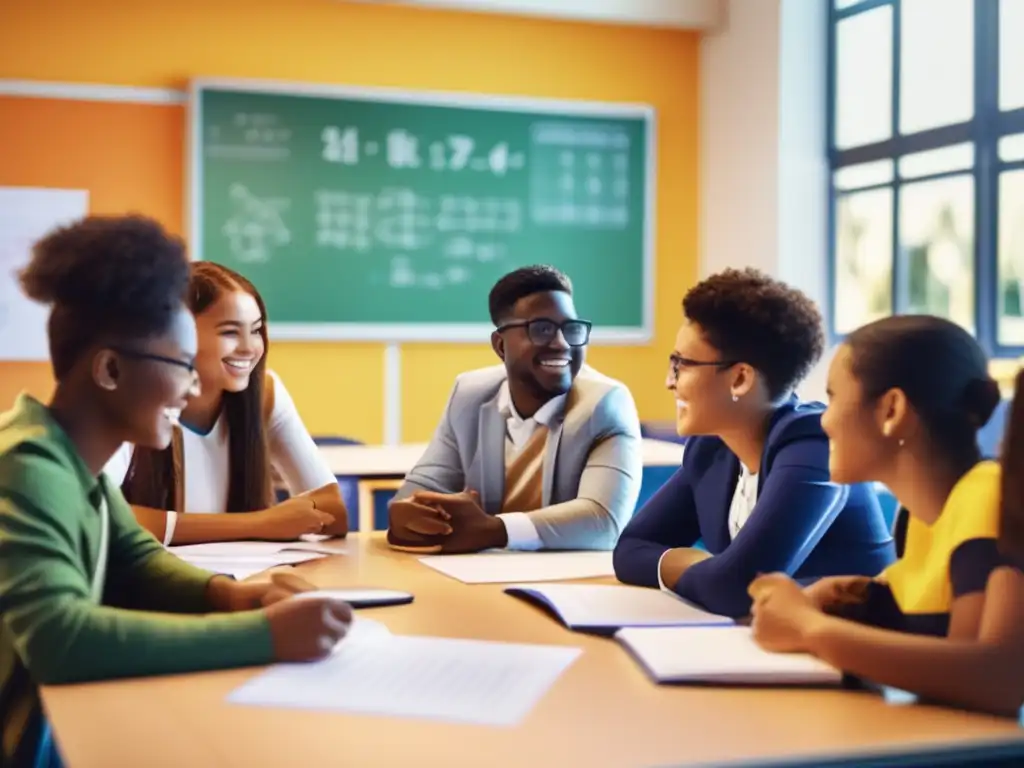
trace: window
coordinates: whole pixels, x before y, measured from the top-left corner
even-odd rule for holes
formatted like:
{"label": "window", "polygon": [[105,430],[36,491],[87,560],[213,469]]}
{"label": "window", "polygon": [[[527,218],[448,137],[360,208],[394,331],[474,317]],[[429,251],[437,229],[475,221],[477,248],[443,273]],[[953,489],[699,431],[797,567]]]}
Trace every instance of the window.
{"label": "window", "polygon": [[866,323],[894,313],[929,313],[947,317],[974,333],[992,355],[1024,355],[1024,47],[1017,38],[1024,27],[1024,0],[831,0],[829,56],[829,156],[832,190],[830,289],[830,331],[839,337]]}

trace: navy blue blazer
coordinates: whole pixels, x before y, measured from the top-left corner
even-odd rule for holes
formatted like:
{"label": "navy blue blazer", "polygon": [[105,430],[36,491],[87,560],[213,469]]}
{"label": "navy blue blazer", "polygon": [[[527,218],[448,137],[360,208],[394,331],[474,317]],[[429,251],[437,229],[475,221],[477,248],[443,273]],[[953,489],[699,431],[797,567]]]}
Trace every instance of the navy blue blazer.
{"label": "navy blue blazer", "polygon": [[718,437],[695,437],[687,441],[681,467],[637,513],[623,531],[614,551],[615,574],[622,583],[659,587],[659,559],[669,548],[692,547],[700,538],[712,557],[689,568],[672,588],[684,598],[714,613],[738,618],[749,613],[748,585],[758,574],[782,571],[799,580],[834,575],[877,575],[895,559],[895,546],[875,493],[869,484],[840,485],[830,482],[828,442],[819,422],[825,407],[819,403],[800,403],[794,396],[773,413],[758,473],[758,498],[752,514],[733,540],[728,529],[729,510],[740,472],[739,460]]}

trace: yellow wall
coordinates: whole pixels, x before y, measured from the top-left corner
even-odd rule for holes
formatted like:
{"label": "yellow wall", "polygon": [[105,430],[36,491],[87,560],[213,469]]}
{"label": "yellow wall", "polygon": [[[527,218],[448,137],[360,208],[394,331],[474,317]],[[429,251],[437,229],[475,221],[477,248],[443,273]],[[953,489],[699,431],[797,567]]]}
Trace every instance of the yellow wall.
{"label": "yellow wall", "polygon": [[[679,319],[679,300],[697,273],[697,214],[698,38],[695,33],[580,24],[345,3],[336,0],[215,0],[157,3],[105,0],[39,0],[5,4],[0,32],[0,78],[184,88],[191,76],[245,77],[649,103],[657,109],[656,338],[649,347],[592,347],[590,363],[630,385],[644,419],[669,418],[672,406],[663,390],[665,361]],[[277,343],[271,363],[284,377],[312,433],[347,434],[373,443],[383,438],[382,346],[373,344]],[[402,347],[403,440],[428,439],[456,373],[494,361],[485,345],[416,344]],[[181,135],[163,136],[172,116],[145,118],[162,124],[152,140],[161,141],[159,173],[166,174],[167,205],[155,212],[172,230],[182,231],[181,191],[182,165],[168,170],[167,163],[181,162]],[[36,134],[31,155],[13,171],[0,160],[0,184],[45,183],[48,156],[56,147]],[[48,390],[51,381],[44,365],[0,363],[0,398],[8,402],[16,389]],[[64,154],[75,152],[76,124],[63,122],[44,131]],[[107,212],[139,207],[129,200],[93,193],[93,209]],[[13,116],[8,99],[0,102],[0,125]]]}

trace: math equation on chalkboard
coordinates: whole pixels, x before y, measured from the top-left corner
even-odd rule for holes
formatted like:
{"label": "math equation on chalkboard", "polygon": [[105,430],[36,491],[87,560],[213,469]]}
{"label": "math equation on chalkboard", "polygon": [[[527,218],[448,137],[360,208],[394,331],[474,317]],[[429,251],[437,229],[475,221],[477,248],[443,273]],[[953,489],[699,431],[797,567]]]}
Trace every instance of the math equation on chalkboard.
{"label": "math equation on chalkboard", "polygon": [[[501,260],[507,251],[506,238],[521,231],[527,219],[537,227],[618,230],[630,224],[630,136],[618,126],[540,118],[530,125],[524,147],[507,140],[489,141],[456,131],[432,140],[403,127],[377,132],[356,125],[330,124],[318,128],[317,156],[324,168],[336,167],[337,173],[323,174],[300,207],[311,212],[316,247],[359,253],[385,248],[392,252],[388,281],[394,286],[455,284],[469,280],[471,264]],[[298,202],[280,194],[268,194],[239,179],[224,191],[233,214],[221,226],[233,256],[242,262],[263,262],[292,240],[287,212]],[[272,165],[294,162],[303,145],[295,139],[301,132],[278,115],[238,112],[225,121],[207,126],[206,156],[221,160]],[[416,276],[416,253],[429,248],[451,261],[442,272]],[[445,181],[455,175],[490,177],[478,190]],[[359,181],[359,168],[371,173],[374,168],[387,174],[374,173],[371,177],[385,182],[367,185]],[[526,183],[494,184],[494,180],[526,175]],[[421,173],[437,178],[424,186]]]}
{"label": "math equation on chalkboard", "polygon": [[194,257],[214,259],[239,271],[260,288],[281,338],[434,339],[476,341],[490,332],[485,301],[480,301],[502,275],[524,264],[552,264],[573,277],[589,317],[607,338],[620,342],[649,340],[652,326],[655,111],[648,105],[467,93],[442,93],[324,84],[200,79],[190,89],[189,177],[191,246]]}

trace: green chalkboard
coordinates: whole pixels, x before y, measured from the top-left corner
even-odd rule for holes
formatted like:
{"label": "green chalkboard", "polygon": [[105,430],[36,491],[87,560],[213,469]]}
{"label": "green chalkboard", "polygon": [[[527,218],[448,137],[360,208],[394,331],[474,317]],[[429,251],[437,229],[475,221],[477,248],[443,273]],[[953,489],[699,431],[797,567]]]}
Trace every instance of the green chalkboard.
{"label": "green chalkboard", "polygon": [[221,262],[249,277],[265,297],[275,337],[299,339],[482,341],[490,334],[486,293],[501,275],[525,264],[548,263],[564,270],[574,282],[578,312],[595,323],[595,343],[646,342],[652,332],[653,111],[645,106],[240,81],[199,80],[192,84],[190,103],[190,222],[193,257]]}

